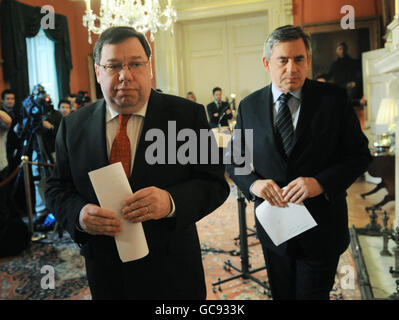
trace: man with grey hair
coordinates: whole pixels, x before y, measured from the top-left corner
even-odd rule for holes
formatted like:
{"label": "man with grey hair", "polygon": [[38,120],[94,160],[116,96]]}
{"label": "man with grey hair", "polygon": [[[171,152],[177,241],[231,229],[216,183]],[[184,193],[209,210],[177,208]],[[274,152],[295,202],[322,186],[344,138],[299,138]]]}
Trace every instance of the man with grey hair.
{"label": "man with grey hair", "polygon": [[[335,85],[313,81],[306,78],[312,59],[310,39],[300,27],[288,25],[277,28],[271,33],[265,43],[263,62],[265,69],[271,76],[271,84],[251,94],[242,100],[238,109],[236,129],[252,129],[255,137],[252,156],[253,170],[249,175],[235,175],[236,164],[227,165],[227,170],[233,180],[248,199],[255,202],[255,208],[265,200],[272,206],[285,207],[289,203],[304,204],[318,225],[276,247],[255,216],[257,232],[262,245],[273,299],[329,299],[329,293],[332,288],[340,255],[345,251],[349,243],[349,236],[346,197],[346,190],[368,167],[371,161],[367,138],[363,135],[357,118],[353,110],[348,104],[348,98],[345,90]],[[248,147],[243,144],[241,152],[245,153]]]}
{"label": "man with grey hair", "polygon": [[[57,161],[52,175],[49,179],[46,194],[47,204],[61,225],[79,245],[85,258],[88,281],[93,299],[206,299],[206,289],[199,242],[195,223],[220,206],[230,193],[224,177],[224,167],[220,164],[189,164],[171,163],[150,165],[145,156],[151,142],[145,139],[147,133],[153,130],[161,131],[167,135],[169,122],[174,122],[177,130],[190,129],[197,133],[209,127],[203,106],[183,98],[160,93],[152,88],[151,49],[144,35],[129,27],[113,27],[104,31],[95,45],[94,54],[97,80],[101,86],[104,98],[92,104],[79,109],[63,119],[58,132],[56,144]],[[88,175],[92,171],[120,161],[134,193],[125,199],[122,212],[115,212],[100,207]],[[118,254],[114,237],[121,232],[121,218],[134,223],[142,222],[149,250],[149,255],[134,261],[122,262]],[[168,154],[176,159],[176,151],[185,141],[171,141],[175,148],[169,145]]]}

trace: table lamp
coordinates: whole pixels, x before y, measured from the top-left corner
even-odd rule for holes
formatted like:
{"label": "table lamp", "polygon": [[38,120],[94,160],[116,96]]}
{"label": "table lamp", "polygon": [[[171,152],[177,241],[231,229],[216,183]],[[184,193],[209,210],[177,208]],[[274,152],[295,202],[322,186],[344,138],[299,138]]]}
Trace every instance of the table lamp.
{"label": "table lamp", "polygon": [[398,108],[397,104],[395,100],[391,98],[384,98],[381,102],[379,108],[376,120],[376,125],[387,125],[388,127],[387,132],[379,135],[378,143],[380,147],[385,148],[389,148],[394,145],[395,139],[395,121],[398,114]]}

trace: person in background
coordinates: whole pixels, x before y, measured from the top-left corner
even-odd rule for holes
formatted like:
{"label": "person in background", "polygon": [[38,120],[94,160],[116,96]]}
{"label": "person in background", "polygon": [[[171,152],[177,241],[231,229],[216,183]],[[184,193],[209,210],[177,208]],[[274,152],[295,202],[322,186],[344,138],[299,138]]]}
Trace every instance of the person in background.
{"label": "person in background", "polygon": [[197,101],[195,94],[191,91],[189,91],[188,93],[187,91],[186,98],[194,102],[198,102]]}
{"label": "person in background", "polygon": [[64,117],[68,116],[71,112],[71,102],[67,99],[61,99],[58,104],[58,109],[61,113],[63,117]]}
{"label": "person in background", "polygon": [[336,49],[337,58],[332,64],[328,73],[326,80],[330,81],[338,85],[346,90],[350,100],[352,107],[362,106],[361,104],[363,95],[362,74],[361,61],[353,58],[349,56],[348,49],[348,45],[344,42],[339,42]]}
{"label": "person in background", "polygon": [[76,111],[79,107],[78,103],[76,101],[77,95],[75,94],[69,94],[68,98],[66,98],[70,101],[71,107],[71,112]]}
{"label": "person in background", "polygon": [[[14,205],[14,202],[12,198],[10,184],[10,183],[0,186],[0,258],[8,257],[17,255],[29,245],[31,236],[26,226]],[[7,133],[11,126],[12,119],[4,110],[0,110],[0,184],[5,182],[9,175],[7,168],[8,164],[6,154],[6,143]]]}
{"label": "person in background", "polygon": [[54,162],[55,145],[55,141],[58,129],[63,116],[59,110],[55,110],[50,97],[47,95],[46,99],[45,108],[45,113],[43,116],[41,132],[45,148],[48,155],[52,157],[52,162]]}
{"label": "person in background", "polygon": [[215,87],[212,92],[215,100],[207,105],[207,110],[209,118],[209,123],[212,129],[221,126],[228,126],[228,120],[233,118],[232,112],[228,103],[222,100],[222,89],[219,87]]}
{"label": "person in background", "polygon": [[0,110],[0,176],[1,178],[1,173],[8,165],[7,155],[6,148],[7,134],[12,122],[12,118],[8,115],[8,113],[3,110]]}
{"label": "person in background", "polygon": [[[19,254],[29,246],[31,234],[22,219],[21,210],[15,206],[15,201],[12,194],[12,182],[10,182],[0,187],[0,258],[15,256]],[[2,107],[0,109],[0,183],[4,183],[9,176],[11,172],[8,166],[7,151],[6,144],[8,133],[12,129],[13,119],[10,114],[14,115],[15,97],[14,93],[10,90],[5,90],[2,95],[3,103]]]}
{"label": "person in background", "polygon": [[11,118],[12,122],[8,130],[7,137],[6,147],[8,164],[11,171],[15,169],[20,163],[20,158],[18,160],[16,156],[21,146],[21,141],[14,129],[15,126],[22,121],[20,111],[15,104],[15,94],[11,89],[7,89],[2,92],[2,105],[0,109],[6,112]]}
{"label": "person in background", "polygon": [[226,153],[228,163],[234,163],[226,166],[229,175],[248,200],[255,201],[255,210],[264,200],[273,207],[285,207],[290,203],[304,205],[316,222],[316,226],[276,246],[255,216],[257,233],[262,246],[273,300],[328,300],[330,291],[333,286],[337,267],[340,256],[347,248],[350,242],[347,211],[346,191],[357,178],[368,169],[372,159],[368,146],[368,140],[362,132],[356,114],[351,106],[345,89],[330,83],[323,83],[307,79],[312,56],[310,38],[301,27],[287,25],[277,28],[265,40],[263,62],[265,70],[270,73],[272,81],[268,86],[258,90],[241,100],[237,115],[237,125],[232,140],[245,141],[244,132],[249,129],[253,130],[253,146],[244,143],[232,152],[240,157],[251,151],[252,171],[246,175],[237,175],[235,169],[241,166],[231,161],[231,151]]}

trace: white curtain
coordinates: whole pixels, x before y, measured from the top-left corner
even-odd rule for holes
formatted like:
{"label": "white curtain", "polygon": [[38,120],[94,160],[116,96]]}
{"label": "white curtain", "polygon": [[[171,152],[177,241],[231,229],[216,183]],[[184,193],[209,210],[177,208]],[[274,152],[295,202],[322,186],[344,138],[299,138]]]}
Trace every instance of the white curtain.
{"label": "white curtain", "polygon": [[47,38],[42,28],[39,32],[34,38],[26,38],[28,65],[29,80],[30,94],[35,85],[40,84],[44,87],[46,91],[50,96],[55,109],[57,109],[59,98],[56,72],[54,42]]}

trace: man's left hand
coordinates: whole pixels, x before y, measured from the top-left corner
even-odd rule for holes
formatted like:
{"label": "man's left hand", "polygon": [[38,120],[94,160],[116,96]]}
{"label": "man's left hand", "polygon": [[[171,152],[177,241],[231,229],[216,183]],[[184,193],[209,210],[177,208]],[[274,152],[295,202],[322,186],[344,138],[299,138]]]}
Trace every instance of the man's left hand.
{"label": "man's left hand", "polygon": [[139,190],[125,200],[124,206],[122,210],[124,218],[134,223],[141,222],[154,219],[155,220],[160,219],[169,215],[172,207],[170,197],[168,192],[164,190],[160,189],[156,187],[148,187]]}
{"label": "man's left hand", "polygon": [[284,201],[298,204],[302,204],[303,201],[308,198],[312,198],[317,196],[323,193],[323,189],[319,183],[315,178],[309,177],[298,177],[298,178],[290,182],[287,186],[283,191],[282,195],[284,199]]}

